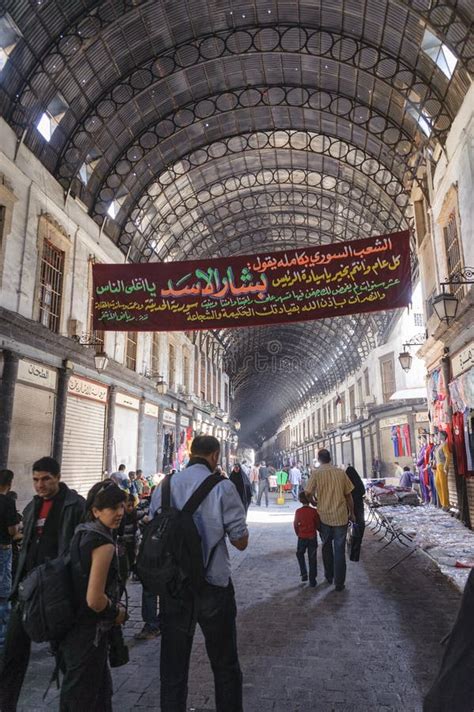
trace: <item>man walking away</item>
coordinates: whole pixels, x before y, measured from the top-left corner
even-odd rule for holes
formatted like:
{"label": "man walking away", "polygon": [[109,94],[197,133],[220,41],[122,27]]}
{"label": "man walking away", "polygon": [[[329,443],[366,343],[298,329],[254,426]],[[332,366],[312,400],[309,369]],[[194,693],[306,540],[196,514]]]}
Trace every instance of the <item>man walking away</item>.
{"label": "man walking away", "polygon": [[13,607],[7,630],[2,669],[0,673],[0,712],[16,712],[18,700],[29,660],[31,642],[22,625],[20,612],[15,604],[19,584],[32,569],[48,560],[67,553],[76,527],[81,522],[85,509],[85,500],[73,490],[60,481],[60,467],[58,462],[50,457],[44,457],[33,464],[33,485],[37,494],[24,510],[23,517],[23,544],[20,554],[12,590]]}
{"label": "man walking away", "polygon": [[17,533],[17,514],[14,499],[8,496],[13,481],[14,473],[10,470],[5,469],[0,471],[0,651],[3,648],[10,610],[9,597],[11,592],[12,576],[12,539]]}
{"label": "man walking away", "polygon": [[345,588],[346,566],[345,550],[348,520],[354,521],[354,507],[351,493],[354,487],[345,472],[331,464],[331,456],[328,450],[322,448],[318,453],[318,461],[320,466],[314,469],[305,492],[310,501],[315,494],[321,521],[322,554],[326,580],[331,584],[335,581],[335,591],[341,591]]}
{"label": "man walking away", "polygon": [[270,474],[269,470],[264,461],[262,461],[259,468],[258,473],[259,481],[258,490],[259,488],[257,503],[258,506],[261,506],[262,495],[265,494],[265,501],[266,507],[268,507],[268,503],[269,483],[268,478]]}
{"label": "man walking away", "polygon": [[[235,486],[227,478],[222,478],[200,504],[193,515],[194,522],[201,537],[203,560],[206,571],[204,587],[200,591],[185,590],[176,598],[166,594],[160,597],[160,622],[162,631],[160,664],[161,682],[161,712],[186,712],[190,658],[196,622],[201,626],[214,676],[216,712],[242,712],[242,675],[238,658],[236,632],[236,606],[226,539],[239,550],[243,551],[248,546],[248,532],[245,519],[245,511]],[[196,436],[191,445],[191,457],[186,468],[171,477],[171,506],[181,510],[201,484],[215,471],[220,453],[220,442],[212,436]],[[153,492],[150,513],[153,517],[161,505],[162,485]]]}
{"label": "man walking away", "polygon": [[302,476],[301,470],[299,468],[295,463],[290,470],[289,475],[290,482],[292,486],[292,492],[293,500],[296,501],[298,500],[299,490],[301,482]]}
{"label": "man walking away", "polygon": [[123,489],[127,489],[129,484],[128,478],[126,474],[126,468],[125,464],[121,464],[116,472],[112,473],[110,477],[117,485]]}
{"label": "man walking away", "polygon": [[257,493],[258,483],[258,476],[259,468],[255,464],[251,466],[249,477],[251,485],[252,491],[252,498],[257,499],[258,491]]}

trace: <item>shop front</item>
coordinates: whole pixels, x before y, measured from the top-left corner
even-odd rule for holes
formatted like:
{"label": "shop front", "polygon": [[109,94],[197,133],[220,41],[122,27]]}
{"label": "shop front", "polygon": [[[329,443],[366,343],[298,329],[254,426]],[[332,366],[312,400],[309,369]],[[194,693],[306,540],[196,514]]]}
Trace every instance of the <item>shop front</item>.
{"label": "shop front", "polygon": [[61,467],[62,479],[69,487],[86,496],[91,486],[102,479],[104,466],[104,443],[108,389],[105,385],[72,374],[68,382],[68,387],[65,417],[63,454]]}
{"label": "shop front", "polygon": [[158,437],[162,437],[158,432],[158,421],[159,409],[157,405],[146,401],[144,407],[143,432],[143,470],[146,477],[155,474],[158,470],[157,456],[158,448]]}
{"label": "shop front", "polygon": [[39,458],[51,454],[53,426],[55,407],[55,394],[57,382],[57,374],[56,370],[37,362],[21,359],[18,368],[18,374],[16,383],[12,417],[8,466],[15,474],[14,489],[18,494],[18,507],[22,508],[31,498],[34,493],[32,485],[32,464]]}
{"label": "shop front", "polygon": [[189,460],[192,440],[193,438],[193,430],[190,417],[186,415],[181,415],[179,433],[179,441],[177,447],[177,469],[183,469]]}
{"label": "shop front", "polygon": [[176,447],[175,443],[176,437],[176,412],[165,408],[163,418],[163,454],[162,471],[166,472],[171,468],[176,468]]}
{"label": "shop front", "polygon": [[398,462],[400,466],[412,466],[413,462],[413,455],[410,426],[408,420],[408,415],[405,413],[379,419],[379,430],[380,456],[385,465],[384,472],[384,476],[394,476],[395,472],[394,462]]}
{"label": "shop front", "polygon": [[[430,414],[430,433],[425,437],[421,436],[421,451],[418,455],[418,462],[422,459],[423,450],[425,454],[425,483],[430,486],[429,498],[424,497],[425,501],[430,501],[445,508],[452,507],[458,509],[462,508],[463,503],[462,484],[458,479],[454,463],[453,452],[453,435],[451,410],[448,384],[446,376],[447,370],[446,366],[442,363],[430,371],[427,379],[428,393],[428,402]],[[434,479],[432,483],[428,479],[428,475]]]}
{"label": "shop front", "polygon": [[115,471],[120,464],[124,464],[127,471],[137,469],[138,430],[139,412],[139,399],[123,392],[118,392],[116,396],[113,447],[113,455],[112,459]]}
{"label": "shop front", "polygon": [[467,496],[467,508],[471,526],[474,526],[474,341],[472,343],[453,356],[451,363],[452,379],[449,385],[449,390],[452,409],[452,437],[455,466],[458,477],[465,480]]}

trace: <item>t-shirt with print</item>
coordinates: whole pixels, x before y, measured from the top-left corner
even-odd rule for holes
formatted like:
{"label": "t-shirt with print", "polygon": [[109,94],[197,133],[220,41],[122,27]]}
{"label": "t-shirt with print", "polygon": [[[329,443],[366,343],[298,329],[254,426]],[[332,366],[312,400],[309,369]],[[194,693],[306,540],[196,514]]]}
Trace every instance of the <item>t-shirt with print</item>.
{"label": "t-shirt with print", "polygon": [[36,525],[35,524],[37,536],[41,536],[43,532],[46,520],[52,508],[53,504],[53,499],[43,499],[39,510]]}
{"label": "t-shirt with print", "polygon": [[8,528],[17,524],[17,514],[14,500],[4,494],[0,494],[0,545],[6,545],[11,544],[12,539],[8,532]]}

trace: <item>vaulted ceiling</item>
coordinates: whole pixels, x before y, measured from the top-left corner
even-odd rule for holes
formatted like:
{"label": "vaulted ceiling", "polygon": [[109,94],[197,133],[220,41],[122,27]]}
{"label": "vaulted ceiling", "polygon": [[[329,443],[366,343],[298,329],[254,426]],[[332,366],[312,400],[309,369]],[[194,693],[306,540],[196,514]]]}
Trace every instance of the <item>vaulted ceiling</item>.
{"label": "vaulted ceiling", "polygon": [[[217,0],[6,0],[2,26],[13,40],[0,79],[0,108],[3,116],[70,195],[83,201],[90,214],[131,261],[156,261],[239,254],[340,241],[405,229],[412,223],[408,196],[419,167],[439,141],[442,145],[474,74],[473,3],[469,0],[265,0],[236,2]],[[235,388],[234,415],[241,420],[243,440],[254,442],[270,435],[303,399],[326,390],[355,368],[386,332],[391,314],[378,314],[283,326],[228,330],[220,334]],[[458,59],[450,77],[436,57],[437,41]],[[43,113],[48,111],[54,130],[48,142],[36,128]],[[426,29],[435,44],[426,50]]]}

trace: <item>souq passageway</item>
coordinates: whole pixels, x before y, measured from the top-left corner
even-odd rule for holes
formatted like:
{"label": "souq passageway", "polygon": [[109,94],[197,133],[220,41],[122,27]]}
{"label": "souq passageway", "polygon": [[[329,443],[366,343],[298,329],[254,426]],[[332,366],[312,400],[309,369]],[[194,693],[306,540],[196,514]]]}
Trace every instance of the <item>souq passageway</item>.
{"label": "souq passageway", "polygon": [[[416,554],[391,572],[389,568],[404,553],[398,546],[379,553],[381,545],[371,533],[366,536],[360,563],[348,562],[347,589],[339,594],[324,581],[320,547],[318,554],[318,587],[314,590],[301,583],[295,554],[296,540],[292,525],[294,505],[282,508],[272,504],[267,511],[252,506],[250,510],[250,545],[246,552],[232,554],[238,613],[238,631],[240,658],[244,676],[244,709],[248,712],[302,712],[306,710],[321,712],[420,712],[422,697],[432,682],[442,654],[441,639],[449,632],[461,596],[422,554]],[[126,627],[126,636],[131,646],[131,663],[114,672],[114,707],[122,712],[159,709],[159,641],[133,642],[133,636],[142,626],[139,604],[139,584],[130,585],[133,608],[132,620]],[[214,707],[212,675],[201,636],[197,636],[193,647],[188,708],[197,712],[212,711]],[[42,697],[53,663],[43,649],[35,653],[20,706],[21,712],[56,710],[56,692],[51,692],[45,704]]]}
{"label": "souq passageway", "polygon": [[[126,581],[133,615],[124,629],[132,660],[114,671],[114,711],[158,710],[161,683],[165,710],[236,712],[418,712],[439,668],[443,640],[453,623],[474,559],[474,45],[472,0],[0,0],[0,656],[0,712],[15,712],[32,635],[25,609],[15,607],[25,579],[74,545],[77,581],[66,578],[64,602],[72,603],[62,644],[67,680],[62,692],[84,712],[110,712],[108,622],[118,641],[127,614],[118,593]],[[184,700],[188,640],[179,628],[176,601],[193,618],[189,591],[156,584],[162,599],[161,621],[156,618],[155,595],[142,597],[141,581],[162,571],[154,550],[136,566],[137,548],[160,523],[162,496],[170,483],[170,504],[180,510],[198,488],[212,486],[193,514],[200,610],[208,626],[207,651],[200,633],[194,643],[188,701]],[[320,544],[318,587],[301,586],[295,554],[294,500],[310,482],[317,499],[326,543],[334,535],[339,547],[333,587],[324,581]],[[53,690],[41,701],[54,662],[47,645],[35,646],[18,707],[24,712],[56,711],[59,695]],[[347,531],[362,531],[365,509],[368,526],[360,563],[350,562],[345,590],[341,552]],[[425,712],[473,712],[474,691],[454,709],[455,686],[443,691]],[[234,603],[225,543],[232,559],[244,701],[234,640]],[[244,508],[257,487],[271,498],[270,508],[249,507],[249,548]],[[176,579],[190,581],[171,554],[178,535],[165,548]],[[207,653],[219,680],[216,703]],[[357,503],[347,487],[359,474]],[[466,641],[464,663],[474,651],[473,636]],[[160,645],[169,653],[160,678]],[[305,524],[315,525],[314,499]],[[52,640],[50,629],[33,639]]]}

